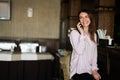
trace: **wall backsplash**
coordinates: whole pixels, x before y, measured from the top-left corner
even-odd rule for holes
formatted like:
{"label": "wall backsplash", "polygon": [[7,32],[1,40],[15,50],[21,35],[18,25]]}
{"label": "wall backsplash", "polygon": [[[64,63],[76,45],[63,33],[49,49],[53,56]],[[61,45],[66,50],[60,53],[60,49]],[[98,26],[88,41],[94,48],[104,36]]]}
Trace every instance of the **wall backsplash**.
{"label": "wall backsplash", "polygon": [[[35,38],[53,38],[58,39],[59,37],[60,18],[60,0],[11,0],[11,20],[7,21],[0,21],[0,36],[3,37],[3,36],[6,37],[18,37]],[[27,15],[27,11],[29,7],[33,8],[33,15],[32,17],[28,17]]]}

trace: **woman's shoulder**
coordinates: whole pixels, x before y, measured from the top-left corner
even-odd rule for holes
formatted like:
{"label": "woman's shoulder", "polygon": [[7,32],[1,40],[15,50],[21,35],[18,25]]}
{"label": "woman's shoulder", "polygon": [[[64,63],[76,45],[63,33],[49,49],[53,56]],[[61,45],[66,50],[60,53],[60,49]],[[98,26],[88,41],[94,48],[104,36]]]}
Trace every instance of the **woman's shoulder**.
{"label": "woman's shoulder", "polygon": [[70,32],[72,33],[77,33],[79,32],[75,29]]}
{"label": "woman's shoulder", "polygon": [[79,34],[78,30],[75,28],[71,28],[69,29],[68,30],[68,36],[70,37],[74,36],[78,36]]}
{"label": "woman's shoulder", "polygon": [[94,35],[95,42],[97,42],[97,34],[95,32]]}
{"label": "woman's shoulder", "polygon": [[97,37],[97,35],[98,34],[94,33],[94,37]]}
{"label": "woman's shoulder", "polygon": [[78,32],[76,28],[71,28],[67,31],[70,33],[77,33]]}
{"label": "woman's shoulder", "polygon": [[73,30],[69,33],[72,35],[78,35],[79,34],[78,30]]}

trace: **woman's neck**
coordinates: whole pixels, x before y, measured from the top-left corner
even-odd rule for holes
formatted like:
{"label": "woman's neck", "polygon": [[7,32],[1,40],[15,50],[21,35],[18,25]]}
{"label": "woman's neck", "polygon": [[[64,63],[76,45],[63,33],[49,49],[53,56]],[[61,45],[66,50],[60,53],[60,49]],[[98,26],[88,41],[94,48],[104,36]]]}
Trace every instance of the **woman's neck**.
{"label": "woman's neck", "polygon": [[85,34],[89,35],[88,27],[84,27],[84,30]]}

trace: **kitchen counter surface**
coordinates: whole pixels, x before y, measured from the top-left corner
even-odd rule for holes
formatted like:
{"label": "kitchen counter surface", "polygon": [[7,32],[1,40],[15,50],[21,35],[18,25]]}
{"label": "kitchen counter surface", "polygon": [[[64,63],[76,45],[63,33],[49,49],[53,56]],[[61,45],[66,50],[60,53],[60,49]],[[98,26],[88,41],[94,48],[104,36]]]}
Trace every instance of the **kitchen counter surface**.
{"label": "kitchen counter surface", "polygon": [[25,53],[15,52],[5,51],[1,51],[0,54],[0,61],[17,61],[24,60],[22,61],[27,60],[54,60],[53,54],[52,56],[49,52],[43,53]]}

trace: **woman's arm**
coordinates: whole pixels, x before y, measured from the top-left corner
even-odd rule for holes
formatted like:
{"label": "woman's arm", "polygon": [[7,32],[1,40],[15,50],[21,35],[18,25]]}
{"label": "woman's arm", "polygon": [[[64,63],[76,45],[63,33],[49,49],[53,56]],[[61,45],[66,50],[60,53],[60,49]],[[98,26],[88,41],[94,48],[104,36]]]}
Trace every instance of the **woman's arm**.
{"label": "woman's arm", "polygon": [[72,32],[71,30],[70,36],[70,40],[73,50],[75,50],[77,54],[82,54],[84,50],[85,46],[85,36],[84,35],[80,35],[80,34],[77,30],[73,30]]}
{"label": "woman's arm", "polygon": [[97,52],[98,54],[97,49],[97,35],[95,33],[95,39],[96,45],[93,51],[94,54],[93,54],[92,67],[92,74],[95,79],[96,80],[100,80],[101,78],[100,74],[96,71],[98,70],[97,63]]}

